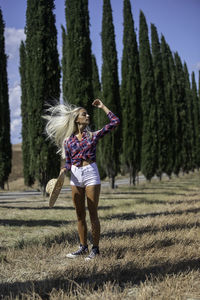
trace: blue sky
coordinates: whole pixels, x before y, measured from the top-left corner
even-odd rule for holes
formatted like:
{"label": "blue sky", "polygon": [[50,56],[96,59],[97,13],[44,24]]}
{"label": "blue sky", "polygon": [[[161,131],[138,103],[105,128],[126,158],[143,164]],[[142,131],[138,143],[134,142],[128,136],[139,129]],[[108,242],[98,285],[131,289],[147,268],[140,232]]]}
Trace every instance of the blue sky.
{"label": "blue sky", "polygon": [[[177,51],[182,59],[182,62],[186,61],[190,74],[194,70],[197,83],[199,79],[200,61],[200,41],[199,36],[200,20],[199,16],[200,12],[200,0],[131,0],[132,11],[136,29],[137,39],[139,32],[139,19],[140,9],[145,14],[150,33],[150,24],[153,23],[157,28],[159,35],[163,34],[172,51]],[[19,49],[20,41],[25,39],[24,28],[26,20],[26,0],[0,0],[0,7],[1,7],[5,24],[5,32],[6,52],[9,57],[8,63],[9,98],[11,114],[11,140],[13,144],[21,142],[21,130],[20,99],[21,93],[19,71]],[[102,12],[103,0],[89,0],[90,25],[90,35],[92,42],[92,51],[96,57],[100,75],[101,73],[101,37],[100,37],[102,21]],[[113,19],[115,28],[116,44],[118,56],[119,79],[121,76],[121,61],[123,46],[122,42],[123,34],[123,0],[111,0],[111,4],[113,12]],[[55,0],[55,4],[56,8],[54,12],[56,16],[56,24],[58,32],[58,50],[61,58],[62,43],[61,36],[61,25],[65,25],[65,0]]]}

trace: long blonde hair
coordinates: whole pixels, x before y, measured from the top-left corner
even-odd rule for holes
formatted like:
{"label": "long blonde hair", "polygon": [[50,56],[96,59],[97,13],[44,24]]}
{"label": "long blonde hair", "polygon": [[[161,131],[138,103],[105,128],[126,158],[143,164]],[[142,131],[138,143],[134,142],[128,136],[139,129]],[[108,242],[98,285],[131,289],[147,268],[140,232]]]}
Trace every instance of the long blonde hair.
{"label": "long blonde hair", "polygon": [[[49,106],[46,110],[46,114],[42,117],[47,120],[47,123],[45,127],[46,134],[49,139],[50,139],[57,145],[58,149],[58,153],[60,153],[63,159],[64,157],[65,159],[65,153],[64,144],[65,140],[69,138],[70,136],[76,132],[77,128],[75,121],[79,114],[81,108],[83,107],[78,107],[74,105],[67,103],[63,104],[57,104],[54,106]],[[87,129],[85,130],[89,132],[89,128],[85,128]]]}

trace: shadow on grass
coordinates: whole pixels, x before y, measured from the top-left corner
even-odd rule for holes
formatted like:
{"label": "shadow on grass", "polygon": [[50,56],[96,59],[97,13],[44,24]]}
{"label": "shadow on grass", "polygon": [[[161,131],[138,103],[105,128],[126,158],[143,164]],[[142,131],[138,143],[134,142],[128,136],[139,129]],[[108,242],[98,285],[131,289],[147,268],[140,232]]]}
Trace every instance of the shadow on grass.
{"label": "shadow on grass", "polygon": [[174,231],[179,230],[196,228],[200,228],[200,222],[191,222],[193,223],[183,224],[176,223],[174,224],[168,224],[158,227],[152,227],[152,225],[150,225],[138,228],[131,228],[124,230],[118,231],[114,230],[114,229],[107,232],[101,234],[101,237],[104,238],[109,238],[114,237],[112,238],[125,237],[133,237],[136,235],[142,235],[148,233],[155,234],[153,233],[168,231]]}
{"label": "shadow on grass", "polygon": [[0,204],[12,204],[27,203],[32,203],[39,202],[39,203],[43,202],[44,204],[44,200],[35,200],[31,201],[23,200],[24,201],[20,200],[16,200],[16,201],[11,200],[9,201],[0,201]]}
{"label": "shadow on grass", "polygon": [[168,211],[147,213],[145,214],[135,214],[134,212],[130,213],[123,213],[117,214],[110,216],[103,217],[100,219],[108,219],[113,220],[111,219],[127,220],[131,220],[141,218],[153,217],[162,216],[175,215],[179,215],[191,213],[196,213],[200,212],[200,208],[189,208],[191,209],[182,210]]}
{"label": "shadow on grass", "polygon": [[[47,206],[39,207],[23,206],[8,206],[0,205],[0,208],[12,209],[21,210],[49,210],[50,208]],[[75,208],[72,206],[55,206],[50,210],[71,210],[75,211]],[[113,206],[100,206],[99,205],[98,210],[107,210],[111,209],[115,207],[115,205],[111,205]]]}
{"label": "shadow on grass", "polygon": [[0,225],[7,226],[25,226],[29,227],[42,226],[48,226],[59,227],[63,225],[69,224],[74,222],[75,221],[57,220],[50,220],[46,219],[42,220],[27,220],[9,219],[0,219]]}
{"label": "shadow on grass", "polygon": [[152,278],[152,276],[165,276],[193,270],[199,270],[200,266],[200,259],[190,259],[179,261],[173,264],[167,262],[150,266],[143,268],[136,267],[133,262],[124,263],[122,268],[121,264],[107,266],[107,270],[100,271],[99,273],[98,268],[94,269],[92,276],[87,276],[87,274],[84,270],[80,270],[78,278],[71,275],[71,279],[68,277],[70,276],[68,272],[58,275],[54,277],[42,280],[29,281],[9,283],[1,283],[0,288],[2,299],[6,296],[15,297],[24,294],[28,294],[37,293],[44,300],[50,299],[49,295],[53,289],[58,290],[62,289],[66,294],[73,290],[74,294],[82,289],[84,293],[84,287],[90,287],[91,292],[101,287],[103,287],[106,282],[112,282],[119,285],[123,291],[123,289],[127,283],[134,285]]}
{"label": "shadow on grass", "polygon": [[[139,192],[135,191],[137,192],[126,192],[122,193],[124,192],[114,193],[100,193],[103,195],[108,195],[108,197],[106,199],[112,200],[121,199],[128,199],[126,198],[119,197],[120,195],[131,195],[131,197],[134,195],[159,195],[176,196],[185,196],[185,194],[183,193],[174,192],[170,191],[166,191],[152,192]],[[116,195],[118,196],[117,198],[113,198],[115,197],[112,195]],[[113,196],[109,198],[109,195],[111,196]],[[105,197],[103,198],[105,199]]]}

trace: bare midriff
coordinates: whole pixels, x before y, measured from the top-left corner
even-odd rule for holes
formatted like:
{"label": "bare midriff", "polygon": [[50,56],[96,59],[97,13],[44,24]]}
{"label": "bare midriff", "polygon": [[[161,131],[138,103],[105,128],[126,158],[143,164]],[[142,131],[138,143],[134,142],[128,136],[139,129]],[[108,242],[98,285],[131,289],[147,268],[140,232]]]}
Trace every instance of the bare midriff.
{"label": "bare midriff", "polygon": [[87,166],[88,165],[93,163],[95,162],[89,159],[85,160],[82,160],[80,166],[79,167]]}

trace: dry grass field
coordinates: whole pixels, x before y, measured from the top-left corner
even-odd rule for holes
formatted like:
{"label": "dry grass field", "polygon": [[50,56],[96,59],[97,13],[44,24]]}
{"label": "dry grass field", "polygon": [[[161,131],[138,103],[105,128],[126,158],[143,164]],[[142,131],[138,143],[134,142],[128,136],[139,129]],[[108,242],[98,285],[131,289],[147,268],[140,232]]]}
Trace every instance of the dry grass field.
{"label": "dry grass field", "polygon": [[[48,209],[48,199],[39,196],[10,200],[0,200],[0,292],[1,298],[6,300],[17,299],[37,300],[42,299],[61,300],[68,299],[86,299],[90,300],[103,299],[135,299],[140,300],[159,299],[176,299],[183,300],[200,299],[200,200],[199,173],[180,176],[179,178],[165,179],[161,182],[154,180],[150,183],[141,183],[136,187],[120,186],[113,191],[102,187],[99,209],[101,225],[100,258],[86,263],[83,258],[72,260],[65,258],[67,253],[77,248],[78,241],[75,212],[72,205],[70,192],[62,193],[52,209]],[[89,217],[87,213],[88,224],[90,229]],[[90,235],[89,237],[89,246],[91,246]]]}

